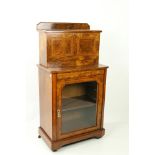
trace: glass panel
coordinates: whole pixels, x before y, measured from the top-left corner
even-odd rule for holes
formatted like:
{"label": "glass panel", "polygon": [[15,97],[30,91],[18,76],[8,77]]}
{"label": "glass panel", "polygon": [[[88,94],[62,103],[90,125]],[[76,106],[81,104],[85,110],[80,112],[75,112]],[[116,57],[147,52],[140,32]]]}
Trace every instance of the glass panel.
{"label": "glass panel", "polygon": [[97,88],[97,84],[94,80],[94,82],[88,82],[73,84],[66,85],[63,89],[62,94],[62,133],[65,133],[78,130],[85,128],[90,128],[88,127],[96,126],[96,106]]}

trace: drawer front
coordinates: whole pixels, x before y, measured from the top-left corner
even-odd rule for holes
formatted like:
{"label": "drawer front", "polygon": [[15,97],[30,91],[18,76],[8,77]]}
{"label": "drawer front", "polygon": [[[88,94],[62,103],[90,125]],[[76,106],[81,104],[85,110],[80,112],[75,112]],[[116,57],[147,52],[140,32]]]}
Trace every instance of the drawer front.
{"label": "drawer front", "polygon": [[84,71],[80,72],[79,70],[79,72],[65,73],[60,73],[57,75],[57,79],[60,79],[58,80],[63,79],[67,79],[78,78],[85,77],[89,77],[101,74],[104,74],[104,70],[94,70],[96,71],[92,70],[94,71]]}

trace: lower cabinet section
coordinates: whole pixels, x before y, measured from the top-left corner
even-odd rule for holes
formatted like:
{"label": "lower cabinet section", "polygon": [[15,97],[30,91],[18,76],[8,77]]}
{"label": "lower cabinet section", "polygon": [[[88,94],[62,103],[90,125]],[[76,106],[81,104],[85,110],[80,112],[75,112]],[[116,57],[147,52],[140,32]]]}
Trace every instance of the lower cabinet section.
{"label": "lower cabinet section", "polygon": [[[40,97],[40,120],[39,137],[42,137],[51,149],[54,151],[58,150],[62,146],[73,143],[83,140],[91,138],[99,138],[103,136],[105,132],[103,126],[104,106],[106,75],[106,67],[102,70],[93,70],[88,72],[86,71],[81,71],[82,75],[79,70],[78,75],[79,73],[80,77],[75,76],[71,78],[64,76],[60,78],[59,73],[49,73],[45,70],[41,69],[39,71]],[[66,72],[67,76],[72,73],[67,73]],[[75,75],[75,71],[73,74]],[[92,72],[92,74],[89,73]]]}

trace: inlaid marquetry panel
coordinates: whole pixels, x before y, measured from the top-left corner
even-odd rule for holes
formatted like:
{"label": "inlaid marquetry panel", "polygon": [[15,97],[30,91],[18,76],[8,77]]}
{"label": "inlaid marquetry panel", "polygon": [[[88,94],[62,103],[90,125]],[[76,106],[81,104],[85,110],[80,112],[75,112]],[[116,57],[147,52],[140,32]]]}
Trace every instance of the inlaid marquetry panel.
{"label": "inlaid marquetry panel", "polygon": [[57,39],[52,39],[52,51],[54,52],[50,53],[54,56],[58,56],[62,54],[65,55],[71,55],[72,53],[72,43],[71,45],[72,41],[71,39],[67,39],[55,38]]}
{"label": "inlaid marquetry panel", "polygon": [[99,47],[99,42],[100,38],[99,33],[78,33],[77,36],[78,40],[77,38],[77,53],[80,55],[96,55],[94,54],[98,55]]}
{"label": "inlaid marquetry panel", "polygon": [[52,36],[52,34],[48,36],[48,42],[47,40],[48,48],[47,46],[48,50],[48,60],[52,59],[53,58],[59,58],[68,56],[72,56],[74,54],[73,43],[73,39],[74,39],[72,34],[56,34],[58,35],[53,34]]}
{"label": "inlaid marquetry panel", "polygon": [[98,63],[99,48],[100,32],[88,31],[90,32],[76,32],[72,33],[56,32],[52,31],[54,32],[42,33],[41,37],[41,41],[40,46],[41,44],[40,53],[40,63],[46,66],[47,66],[52,63],[54,67],[55,66],[60,66],[58,67],[64,66],[62,67],[69,66],[80,66],[93,65]]}

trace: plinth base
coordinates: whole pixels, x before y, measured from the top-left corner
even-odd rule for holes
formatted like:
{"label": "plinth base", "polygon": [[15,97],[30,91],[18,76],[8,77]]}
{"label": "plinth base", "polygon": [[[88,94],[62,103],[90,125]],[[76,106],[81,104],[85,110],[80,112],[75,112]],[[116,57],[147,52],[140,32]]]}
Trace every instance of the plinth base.
{"label": "plinth base", "polygon": [[68,145],[66,144],[70,144],[84,140],[92,138],[101,138],[105,133],[105,129],[97,130],[90,132],[85,133],[74,136],[69,137],[64,139],[53,141],[52,140],[40,126],[39,128],[39,138],[41,135],[41,139],[42,137],[43,139],[52,151],[56,151],[63,146]]}

